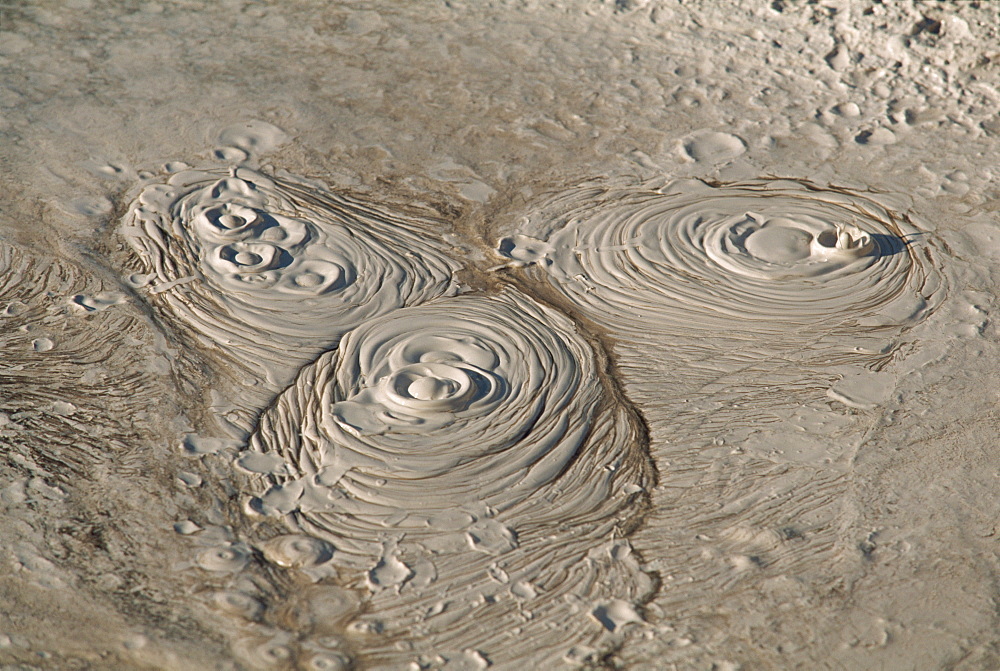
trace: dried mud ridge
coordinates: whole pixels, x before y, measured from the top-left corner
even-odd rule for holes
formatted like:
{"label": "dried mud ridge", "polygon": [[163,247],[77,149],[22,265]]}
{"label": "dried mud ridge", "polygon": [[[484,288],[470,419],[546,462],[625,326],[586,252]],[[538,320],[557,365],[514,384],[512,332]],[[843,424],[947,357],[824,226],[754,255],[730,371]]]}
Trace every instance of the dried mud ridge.
{"label": "dried mud ridge", "polygon": [[[443,665],[590,663],[621,642],[625,625],[641,621],[641,605],[654,596],[656,576],[642,571],[625,534],[639,526],[654,479],[650,463],[680,462],[679,473],[711,467],[712,458],[699,455],[689,417],[663,386],[710,399],[722,389],[751,406],[770,398],[739,382],[749,375],[780,384],[789,360],[814,371],[835,363],[876,368],[890,359],[895,336],[931,312],[943,293],[919,230],[871,198],[783,179],[716,186],[686,180],[661,189],[574,188],[538,204],[518,231],[501,241],[495,253],[523,271],[525,282],[486,293],[461,293],[454,274],[466,265],[440,238],[441,221],[364,203],[295,177],[274,177],[242,169],[181,172],[142,190],[120,229],[132,246],[135,283],[180,342],[196,344],[224,386],[241,377],[242,389],[231,393],[242,410],[236,425],[253,434],[235,458],[249,537],[281,519],[289,533],[253,540],[267,564],[300,577],[291,597],[316,631],[341,643],[312,667]],[[533,282],[550,285],[566,310],[609,339],[625,392],[650,424],[649,446],[630,409],[602,383],[591,342],[568,317],[521,292]],[[249,545],[232,544],[200,556],[206,570],[239,572],[252,555]],[[275,665],[312,659],[317,644],[273,624],[272,640],[289,640]],[[671,546],[645,545],[643,560],[688,561]],[[655,515],[699,514],[653,497]],[[233,649],[250,666],[262,664],[258,645]],[[769,469],[754,462],[738,487]],[[661,468],[661,480],[670,483],[678,468]],[[261,614],[252,607],[240,616],[255,622]],[[228,598],[254,600],[234,588]],[[740,410],[724,418],[739,423]]]}

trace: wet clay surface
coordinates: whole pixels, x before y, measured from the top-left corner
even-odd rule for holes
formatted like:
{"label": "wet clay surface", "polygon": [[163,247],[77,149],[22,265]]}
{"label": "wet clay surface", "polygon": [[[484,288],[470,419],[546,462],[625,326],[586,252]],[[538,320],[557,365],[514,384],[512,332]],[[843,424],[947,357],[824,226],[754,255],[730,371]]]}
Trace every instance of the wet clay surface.
{"label": "wet clay surface", "polygon": [[464,3],[142,3],[75,0],[0,7],[0,338],[4,355],[0,375],[0,664],[7,668],[263,669],[704,668],[991,668],[1000,663],[995,634],[998,334],[992,319],[1000,277],[997,160],[1000,156],[1000,8],[991,3],[670,0]]}

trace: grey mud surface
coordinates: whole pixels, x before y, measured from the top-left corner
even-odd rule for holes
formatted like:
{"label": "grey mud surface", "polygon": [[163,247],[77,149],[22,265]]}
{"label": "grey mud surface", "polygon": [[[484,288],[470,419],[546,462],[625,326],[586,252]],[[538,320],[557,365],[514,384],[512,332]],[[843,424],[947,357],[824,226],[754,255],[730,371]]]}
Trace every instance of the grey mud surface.
{"label": "grey mud surface", "polygon": [[[771,668],[1000,669],[998,590],[1000,338],[995,321],[1000,281],[1000,3],[851,0],[623,0],[367,3],[38,0],[0,4],[0,663],[2,669],[106,669],[402,668],[411,649],[413,668],[531,668],[531,659],[584,668],[745,670]],[[281,571],[283,549],[264,540],[289,531],[279,520],[247,516],[246,501],[255,485],[232,465],[258,414],[280,389],[249,384],[222,346],[183,332],[144,283],[119,229],[140,189],[185,169],[223,170],[234,165],[317,180],[333,191],[440,223],[439,240],[464,267],[461,288],[496,295],[509,285],[564,316],[596,353],[605,410],[627,405],[621,420],[656,471],[655,480],[607,530],[597,520],[588,565],[600,585],[565,589],[585,645],[514,628],[480,646],[463,633],[461,649],[426,650],[441,632],[394,634],[391,591],[412,580],[391,542],[362,582],[316,593],[328,577]],[[504,236],[541,235],[549,205],[577,189],[651,189],[685,178],[720,184],[788,179],[868,197],[917,231],[918,264],[936,279],[934,306],[911,328],[888,333],[845,314],[835,344],[868,357],[827,362],[793,356],[725,389],[700,384],[658,355],[679,343],[630,339],[577,308],[536,269],[512,267],[495,249]],[[354,625],[323,613],[317,605],[335,602],[360,613]],[[503,567],[483,562],[495,584],[505,582]],[[501,528],[493,538],[501,555],[511,535]],[[512,581],[509,593],[538,598]]]}

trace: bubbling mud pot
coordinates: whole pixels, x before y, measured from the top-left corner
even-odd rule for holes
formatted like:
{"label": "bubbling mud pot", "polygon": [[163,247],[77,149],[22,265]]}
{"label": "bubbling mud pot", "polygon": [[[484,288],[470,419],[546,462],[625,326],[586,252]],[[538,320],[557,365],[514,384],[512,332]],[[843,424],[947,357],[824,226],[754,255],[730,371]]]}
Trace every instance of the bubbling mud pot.
{"label": "bubbling mud pot", "polygon": [[[218,370],[234,365],[255,375],[260,389],[243,400],[249,421],[304,362],[293,382],[261,415],[245,449],[233,455],[249,520],[261,521],[256,544],[266,563],[314,586],[285,588],[283,597],[306,621],[240,638],[236,656],[267,668],[309,658],[317,633],[341,641],[331,660],[374,668],[451,663],[590,664],[621,643],[627,625],[655,626],[658,613],[683,613],[695,621],[701,610],[685,611],[692,590],[735,600],[733,575],[759,566],[823,568],[809,586],[820,592],[848,572],[836,560],[846,464],[858,443],[858,426],[821,405],[831,399],[863,409],[892,390],[881,371],[892,361],[899,336],[933,311],[943,294],[929,245],[917,227],[873,198],[790,180],[742,182],[718,187],[690,179],[659,187],[576,188],[537,202],[520,227],[496,248],[522,286],[554,297],[547,308],[512,287],[459,297],[453,275],[462,264],[417,233],[431,224],[397,217],[294,180],[237,169],[183,172],[143,191],[122,228],[152,279],[149,295],[179,330],[192,329],[222,354]],[[197,564],[208,572],[239,575],[250,566],[251,546],[229,538],[200,552]],[[600,376],[609,366],[568,315],[578,316],[609,346],[624,397]],[[760,426],[778,421],[806,435],[754,444]],[[680,536],[696,527],[714,561],[700,563]],[[650,490],[655,527],[673,532],[649,535],[640,526]],[[267,538],[269,520],[283,521],[288,531]],[[623,533],[631,533],[647,562],[643,567]],[[768,532],[794,511],[785,535]],[[650,455],[664,475],[654,491]],[[658,593],[653,588],[664,577],[679,584]],[[404,239],[421,247],[416,254],[399,246]],[[855,385],[832,385],[839,374]]]}
{"label": "bubbling mud pot", "polygon": [[260,461],[270,487],[248,502],[251,514],[284,515],[292,527],[331,544],[334,564],[372,591],[371,606],[385,628],[384,641],[366,650],[370,664],[392,667],[429,655],[475,649],[497,664],[525,661],[544,665],[559,662],[572,648],[595,651],[614,640],[615,622],[631,616],[652,585],[615,531],[633,527],[652,477],[634,420],[599,381],[593,351],[568,319],[509,288],[494,296],[467,295],[394,311],[347,333],[338,347],[303,369],[294,383],[264,415],[241,462]]}
{"label": "bubbling mud pot", "polygon": [[789,349],[821,332],[875,320],[902,326],[915,323],[933,305],[938,282],[932,265],[925,260],[923,233],[869,198],[789,180],[764,181],[712,186],[692,179],[651,191],[640,188],[616,190],[582,189],[562,193],[545,207],[564,210],[557,218],[531,217],[546,236],[540,241],[527,230],[500,242],[500,253],[518,262],[533,265],[587,317],[625,340],[634,333],[691,334],[724,337],[730,330],[745,330],[758,337],[781,339]]}
{"label": "bubbling mud pot", "polygon": [[553,196],[526,212],[515,233],[500,240],[497,250],[514,267],[558,292],[567,311],[584,317],[606,336],[625,390],[649,424],[651,453],[661,472],[648,529],[670,529],[668,534],[636,533],[632,542],[670,584],[653,600],[648,612],[701,625],[706,636],[723,635],[701,619],[717,604],[743,604],[739,595],[751,582],[782,571],[796,571],[812,600],[852,573],[838,534],[853,514],[844,504],[850,464],[871,422],[846,418],[838,407],[869,409],[891,398],[896,378],[891,369],[902,338],[940,305],[946,293],[934,243],[903,215],[879,204],[878,198],[787,179],[718,185],[683,180],[660,187],[599,187],[571,189]]}
{"label": "bubbling mud pot", "polygon": [[69,0],[0,3],[0,474],[0,668],[294,670],[616,669],[999,668],[996,554],[1000,415],[1000,179],[1000,3],[909,0],[628,0],[400,2]]}
{"label": "bubbling mud pot", "polygon": [[[253,430],[248,449],[233,455],[236,479],[258,494],[246,498],[246,536],[186,523],[177,528],[198,541],[194,566],[213,578],[214,608],[230,615],[236,632],[233,655],[255,669],[309,662],[319,634],[342,642],[330,654],[343,663],[390,669],[405,664],[593,661],[621,642],[625,624],[642,621],[637,609],[652,592],[655,579],[641,570],[624,535],[639,524],[654,477],[637,414],[601,374],[602,358],[570,319],[509,287],[494,295],[459,295],[454,274],[461,266],[428,231],[444,224],[364,204],[300,179],[234,169],[187,170],[142,188],[119,230],[136,254],[129,281],[172,329],[177,342],[192,342],[191,360],[210,371],[213,400],[226,393],[240,413],[225,415],[233,440],[192,434],[183,445],[190,456],[228,456],[243,430]],[[250,589],[246,580],[259,571],[257,555],[275,576]],[[284,520],[294,533],[273,534],[273,520]],[[266,614],[287,612],[299,613],[288,623]],[[291,385],[257,418],[288,380]]]}
{"label": "bubbling mud pot", "polygon": [[[697,396],[699,403],[720,405],[722,411],[698,420],[704,430],[706,420],[724,434],[734,408],[794,409],[805,399],[849,398],[831,386],[838,376],[878,371],[891,361],[901,335],[932,313],[946,293],[934,259],[935,245],[904,216],[865,196],[789,180],[757,181],[715,186],[691,179],[658,187],[600,187],[571,189],[544,200],[524,215],[529,223],[499,242],[497,252],[515,267],[525,267],[528,277],[547,284],[563,297],[565,310],[585,318],[607,335],[629,394],[654,426],[690,414],[691,408],[675,400]],[[800,389],[777,399],[760,394],[761,387]],[[885,395],[889,378],[871,379],[870,393]],[[863,408],[873,400],[858,392],[847,402]],[[672,390],[666,401],[651,389],[664,384]]]}
{"label": "bubbling mud pot", "polygon": [[426,234],[443,226],[428,217],[395,213],[290,177],[272,177],[242,167],[228,170],[184,171],[171,176],[163,183],[146,185],[130,208],[121,231],[138,255],[138,274],[153,302],[194,341],[222,355],[221,375],[234,366],[262,387],[264,401],[287,384],[296,370],[361,322],[405,306],[455,292],[452,274],[459,267],[442,253],[446,246]]}

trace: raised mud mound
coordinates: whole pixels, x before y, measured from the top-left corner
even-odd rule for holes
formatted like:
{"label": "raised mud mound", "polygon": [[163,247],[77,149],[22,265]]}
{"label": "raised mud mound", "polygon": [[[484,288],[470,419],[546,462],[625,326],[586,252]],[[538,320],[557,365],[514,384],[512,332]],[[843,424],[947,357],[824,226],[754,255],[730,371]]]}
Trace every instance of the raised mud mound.
{"label": "raised mud mound", "polygon": [[925,313],[937,286],[933,270],[917,249],[924,249],[918,230],[871,199],[788,180],[739,183],[716,187],[695,181],[678,182],[656,191],[641,189],[578,189],[560,195],[546,206],[559,214],[533,217],[546,239],[531,238],[530,232],[501,241],[500,253],[543,269],[548,280],[584,314],[623,341],[640,334],[720,336],[724,344],[732,331],[746,331],[763,338],[779,337],[786,346],[795,346],[794,339],[812,339],[817,331],[856,326],[860,323],[909,325]]}
{"label": "raised mud mound", "polygon": [[[236,169],[182,172],[142,190],[122,229],[143,265],[137,280],[182,341],[194,342],[215,379],[210,386],[237,395],[249,441],[232,456],[246,530],[200,552],[195,563],[207,572],[230,576],[222,609],[251,624],[263,617],[238,577],[255,569],[271,575],[278,619],[234,643],[236,657],[265,669],[261,649],[283,656],[270,664],[323,662],[372,667],[594,664],[621,642],[627,625],[659,613],[710,620],[713,603],[740,603],[742,579],[761,567],[798,571],[805,589],[821,594],[849,574],[838,530],[848,523],[846,468],[859,442],[856,426],[829,407],[830,398],[862,410],[891,392],[894,381],[884,372],[906,331],[933,311],[943,296],[933,248],[906,218],[868,196],[787,180],[745,182],[720,186],[685,180],[661,188],[596,186],[570,189],[537,204],[496,250],[515,277],[505,285],[498,267],[483,284],[497,289],[461,295],[453,274],[463,266],[433,231],[444,223],[366,204],[299,180]],[[534,289],[552,303],[544,306],[526,293]],[[783,426],[760,441],[761,426]],[[653,462],[662,472],[654,490]]]}
{"label": "raised mud mound", "polygon": [[865,435],[831,403],[831,398],[859,409],[873,408],[890,396],[896,379],[887,370],[907,332],[940,305],[945,293],[938,266],[940,254],[922,231],[873,197],[789,180],[760,181],[713,186],[699,181],[677,181],[660,188],[599,186],[570,189],[528,207],[516,233],[499,241],[498,253],[557,297],[561,307],[595,325],[609,344],[624,391],[649,423],[651,455],[662,472],[647,525],[631,541],[666,583],[649,608],[667,618],[682,618],[708,638],[727,635],[713,609],[754,608],[752,594],[766,577],[793,571],[806,601],[827,593],[859,569],[855,545],[840,535],[857,513],[848,506],[851,460]]}
{"label": "raised mud mound", "polygon": [[229,170],[185,171],[172,175],[165,183],[146,186],[127,213],[122,230],[137,254],[155,303],[184,330],[273,389],[283,387],[299,367],[336,342],[346,332],[369,319],[409,305],[454,292],[452,273],[458,266],[444,255],[445,246],[427,233],[440,230],[442,223],[425,216],[389,211],[293,178],[272,177],[242,167]]}
{"label": "raised mud mound", "polygon": [[603,637],[593,612],[613,606],[635,617],[630,605],[645,595],[651,584],[615,537],[636,523],[642,495],[652,478],[633,418],[598,379],[594,352],[568,319],[509,289],[497,296],[462,296],[395,311],[346,334],[339,347],[308,366],[263,417],[242,462],[270,467],[272,486],[249,504],[255,512],[287,515],[292,526],[331,544],[334,562],[353,583],[367,584],[386,639],[369,651],[372,663],[402,663],[423,654],[480,650],[494,663],[521,661],[539,663],[561,659],[571,647],[597,644]]}
{"label": "raised mud mound", "polygon": [[[688,179],[656,189],[600,187],[569,189],[532,208],[519,232],[500,241],[498,253],[559,294],[566,310],[592,322],[610,341],[625,388],[653,426],[696,413],[699,432],[712,425],[721,434],[725,426],[746,419],[748,409],[794,408],[806,400],[826,399],[832,381],[848,367],[877,371],[893,358],[900,335],[929,315],[945,296],[932,245],[910,221],[869,197],[788,180],[758,181],[716,186]],[[720,411],[707,417],[703,410],[713,405]],[[784,390],[781,395],[760,392],[768,388]],[[680,399],[698,399],[687,407]],[[682,438],[673,427],[669,438]]]}

